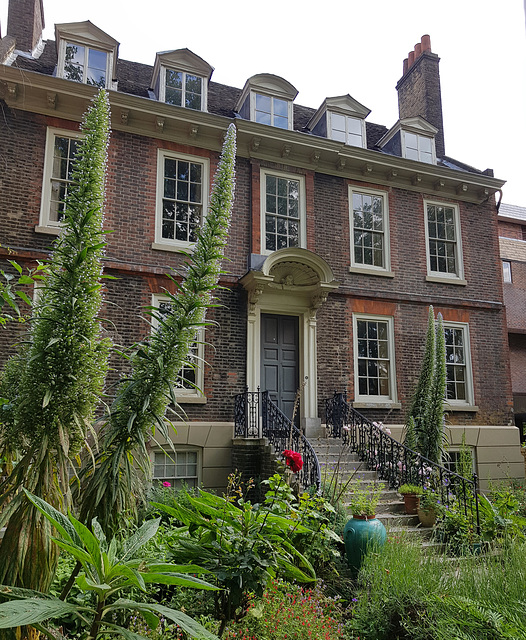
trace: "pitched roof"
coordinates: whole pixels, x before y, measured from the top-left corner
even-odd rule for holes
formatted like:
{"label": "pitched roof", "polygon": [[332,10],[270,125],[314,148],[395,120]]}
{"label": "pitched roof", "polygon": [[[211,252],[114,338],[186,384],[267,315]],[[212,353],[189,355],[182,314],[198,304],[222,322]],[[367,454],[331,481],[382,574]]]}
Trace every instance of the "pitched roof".
{"label": "pitched roof", "polygon": [[[150,85],[154,66],[126,60],[118,59],[116,69],[117,91],[149,99],[154,98]],[[209,85],[208,106],[208,112],[230,118],[235,118],[235,107],[242,92],[241,89],[210,81]],[[20,55],[13,61],[12,66],[47,75],[55,75],[57,62],[57,50],[55,41],[47,39],[42,53],[37,59]],[[294,130],[309,133],[306,127],[317,110],[293,103],[294,123]],[[382,125],[366,121],[367,149],[382,151],[377,145],[379,140],[388,132],[388,128]],[[439,165],[471,173],[484,173],[466,164],[448,157],[437,160]]]}
{"label": "pitched roof", "polygon": [[500,217],[513,218],[517,219],[517,221],[526,221],[526,207],[524,207],[502,203],[499,208],[499,213],[498,211]]}

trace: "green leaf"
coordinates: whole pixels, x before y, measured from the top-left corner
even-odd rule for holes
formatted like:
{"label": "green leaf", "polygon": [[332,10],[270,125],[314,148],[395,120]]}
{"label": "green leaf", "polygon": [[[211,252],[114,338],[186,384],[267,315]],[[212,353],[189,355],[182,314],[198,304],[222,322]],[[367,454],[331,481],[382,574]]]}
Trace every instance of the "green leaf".
{"label": "green leaf", "polygon": [[152,572],[170,572],[197,574],[202,574],[211,573],[209,570],[199,566],[191,564],[185,564],[181,565],[162,563],[149,563],[147,569]]}
{"label": "green leaf", "polygon": [[121,636],[127,640],[148,640],[148,636],[144,636],[135,632],[129,630],[120,626],[105,622],[105,631],[106,629],[110,630],[114,630],[115,634],[113,635]]}
{"label": "green leaf", "polygon": [[179,611],[158,604],[142,603],[122,599],[124,600],[118,600],[112,605],[105,610],[132,609],[140,612],[149,611],[159,613],[166,619],[178,625],[184,631],[192,637],[205,640],[218,640],[216,636],[210,632],[203,626],[189,616]]}
{"label": "green leaf", "polygon": [[22,274],[22,267],[16,262],[12,260],[8,259],[7,261],[17,270],[19,274]]}
{"label": "green leaf", "polygon": [[152,520],[148,520],[138,529],[139,530],[124,542],[122,549],[121,561],[125,561],[128,559],[132,558],[136,551],[146,544],[157,532],[160,522],[160,518]]}
{"label": "green leaf", "polygon": [[11,601],[0,604],[0,629],[5,629],[32,624],[46,620],[50,618],[61,618],[72,613],[79,613],[85,609],[69,603],[56,599],[51,600],[47,599],[41,599],[31,598],[29,599]]}
{"label": "green leaf", "polygon": [[81,574],[75,578],[75,582],[82,591],[89,591],[106,592],[111,590],[111,585],[104,583],[96,582],[87,577],[85,574]]}
{"label": "green leaf", "polygon": [[18,280],[18,283],[23,285],[24,284],[28,284],[30,285],[34,283],[34,278],[28,275],[21,275]]}
{"label": "green leaf", "polygon": [[49,403],[53,394],[53,390],[52,389],[48,389],[45,394],[43,400],[42,404],[42,408],[45,408]]}
{"label": "green leaf", "polygon": [[40,498],[23,489],[24,492],[28,498],[43,515],[51,522],[66,541],[81,548],[82,548],[82,542],[77,532],[67,517],[59,511]]}
{"label": "green leaf", "polygon": [[69,514],[69,521],[72,523],[84,546],[88,552],[92,562],[96,569],[102,581],[104,578],[104,573],[99,542],[95,536],[85,525]]}

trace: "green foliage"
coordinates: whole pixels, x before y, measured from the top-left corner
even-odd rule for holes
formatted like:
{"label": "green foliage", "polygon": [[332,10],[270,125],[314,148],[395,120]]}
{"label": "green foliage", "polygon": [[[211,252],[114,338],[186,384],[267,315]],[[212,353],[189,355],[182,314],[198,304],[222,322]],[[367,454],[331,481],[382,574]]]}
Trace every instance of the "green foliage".
{"label": "green foliage", "polygon": [[404,443],[406,446],[434,462],[440,464],[443,456],[445,435],[444,428],[444,412],[443,407],[445,395],[446,383],[445,341],[442,317],[439,313],[436,327],[435,324],[433,307],[429,306],[429,311],[424,356],[419,377],[411,405],[406,420],[406,431]]}
{"label": "green foliage", "polygon": [[83,592],[93,594],[94,606],[72,604],[34,591],[0,586],[0,593],[11,600],[0,605],[0,629],[8,629],[23,625],[30,625],[51,635],[51,629],[45,629],[39,623],[69,615],[76,616],[84,630],[89,632],[89,637],[95,639],[108,633],[119,634],[127,637],[128,631],[113,622],[115,613],[128,610],[140,612],[151,629],[157,629],[161,617],[175,623],[193,638],[214,638],[216,637],[183,613],[155,603],[136,602],[121,597],[134,588],[144,592],[148,583],[183,586],[192,588],[214,590],[214,586],[191,574],[204,574],[206,570],[194,565],[179,565],[158,561],[149,561],[140,555],[141,548],[156,534],[160,520],[148,520],[133,535],[119,544],[116,538],[108,540],[97,521],[92,522],[92,531],[71,515],[66,516],[44,501],[26,491],[26,495],[33,504],[54,527],[58,534],[53,540],[59,547],[73,556],[81,565],[82,571],[76,578],[77,587]]}
{"label": "green foliage", "polygon": [[383,491],[386,486],[382,483],[376,483],[371,487],[362,488],[361,480],[356,480],[351,486],[353,491],[350,493],[349,508],[353,516],[361,516],[372,517],[376,514],[376,510]]}
{"label": "green foliage", "polygon": [[19,304],[19,299],[23,301],[29,308],[33,304],[23,287],[32,286],[42,280],[48,271],[47,265],[38,262],[36,267],[28,269],[26,273],[23,273],[23,269],[18,263],[13,260],[7,260],[16,272],[16,274],[10,273],[0,270],[0,274],[5,281],[0,281],[0,326],[5,326],[10,321],[24,322],[27,318],[21,311]]}
{"label": "green foliage", "polygon": [[197,562],[214,574],[217,582],[224,590],[217,593],[216,616],[222,620],[222,628],[230,619],[236,619],[246,612],[249,595],[253,593],[260,598],[269,580],[279,574],[299,582],[312,582],[315,578],[315,573],[310,563],[297,549],[291,541],[298,536],[304,535],[313,536],[313,532],[299,521],[281,515],[265,505],[253,505],[240,495],[237,485],[237,479],[233,477],[230,484],[230,492],[223,498],[201,490],[198,497],[188,496],[189,508],[178,505],[170,506],[159,504],[153,505],[172,516],[184,525],[171,531],[170,543],[173,557],[188,563]]}
{"label": "green foliage", "polygon": [[523,559],[526,548],[524,543],[515,542],[499,556],[474,556],[445,561],[444,557],[423,552],[421,546],[404,540],[395,541],[391,539],[381,552],[367,558],[359,578],[360,582],[351,620],[345,637],[367,640],[391,640],[397,638],[408,640],[497,640],[526,638],[526,610],[524,606],[524,594],[526,590],[526,572]]}
{"label": "green foliage", "polygon": [[309,589],[276,580],[272,580],[268,585],[260,601],[252,599],[246,616],[236,624],[230,624],[223,635],[224,640],[235,640],[239,639],[250,640],[335,640],[342,637],[341,622],[341,608],[335,600],[325,596],[320,586]]}
{"label": "green foliage", "polygon": [[425,428],[423,434],[424,456],[441,465],[444,448],[444,440],[445,436],[444,425],[444,401],[446,389],[446,355],[444,330],[442,314],[438,313],[437,319],[435,349],[435,366],[430,391],[429,403],[425,417]]}
{"label": "green foliage", "polygon": [[0,582],[48,590],[56,561],[55,546],[50,543],[50,526],[23,497],[19,490],[22,485],[64,511],[69,503],[68,480],[70,461],[79,451],[89,431],[102,392],[110,348],[110,342],[102,338],[98,314],[102,300],[101,284],[104,243],[102,234],[106,153],[109,133],[109,102],[105,92],[101,91],[86,114],[82,127],[84,135],[79,145],[65,208],[62,232],[54,244],[52,260],[41,272],[38,300],[34,306],[28,339],[17,355],[8,361],[0,383],[0,450],[8,459],[17,451],[18,463],[0,488],[0,526],[9,522],[0,549]]}
{"label": "green foliage", "polygon": [[423,491],[422,487],[418,485],[409,484],[405,483],[407,484],[403,484],[398,488],[398,492],[402,495],[409,494],[419,495],[422,495]]}
{"label": "green foliage", "polygon": [[149,477],[150,459],[146,444],[150,434],[156,429],[169,441],[169,423],[164,416],[171,403],[177,407],[174,385],[180,369],[186,359],[197,330],[204,322],[206,310],[213,304],[212,294],[219,278],[234,196],[235,154],[235,125],[229,125],[221,158],[215,177],[206,218],[181,284],[174,280],[178,292],[174,295],[166,292],[171,304],[171,313],[164,315],[154,309],[150,312],[158,321],[159,329],[138,345],[130,357],[131,373],[119,386],[115,400],[102,427],[100,454],[93,469],[89,460],[80,475],[82,482],[78,492],[81,503],[81,519],[87,520],[96,515],[105,530],[118,530],[120,513],[136,515],[137,497],[141,500],[144,483],[136,471],[138,467],[144,476]]}
{"label": "green foliage", "polygon": [[427,515],[431,510],[437,515],[442,512],[442,506],[440,496],[440,494],[432,488],[427,488],[423,490],[423,491],[419,500],[419,509]]}

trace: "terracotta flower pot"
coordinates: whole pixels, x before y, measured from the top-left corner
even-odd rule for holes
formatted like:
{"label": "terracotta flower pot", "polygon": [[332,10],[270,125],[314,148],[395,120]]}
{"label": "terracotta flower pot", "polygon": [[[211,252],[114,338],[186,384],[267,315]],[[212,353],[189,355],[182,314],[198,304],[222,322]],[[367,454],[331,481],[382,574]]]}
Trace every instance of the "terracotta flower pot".
{"label": "terracotta flower pot", "polygon": [[418,511],[418,501],[419,497],[415,494],[404,494],[404,498],[405,510],[406,514],[412,515],[416,515]]}

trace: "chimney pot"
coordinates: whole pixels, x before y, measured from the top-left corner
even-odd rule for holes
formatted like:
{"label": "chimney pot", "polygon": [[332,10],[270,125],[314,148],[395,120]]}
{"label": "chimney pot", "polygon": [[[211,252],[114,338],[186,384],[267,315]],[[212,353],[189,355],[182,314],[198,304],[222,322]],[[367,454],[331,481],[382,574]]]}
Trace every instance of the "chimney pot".
{"label": "chimney pot", "polygon": [[406,57],[403,62],[403,76],[408,70],[408,60]]}
{"label": "chimney pot", "polygon": [[408,55],[408,68],[411,68],[414,63],[415,57],[415,53],[414,51],[410,51]]}
{"label": "chimney pot", "polygon": [[421,37],[421,48],[422,52],[427,51],[431,52],[431,47],[430,36],[426,34]]}
{"label": "chimney pot", "polygon": [[422,48],[421,43],[417,43],[414,48],[415,54],[415,60],[420,56],[422,52]]}

